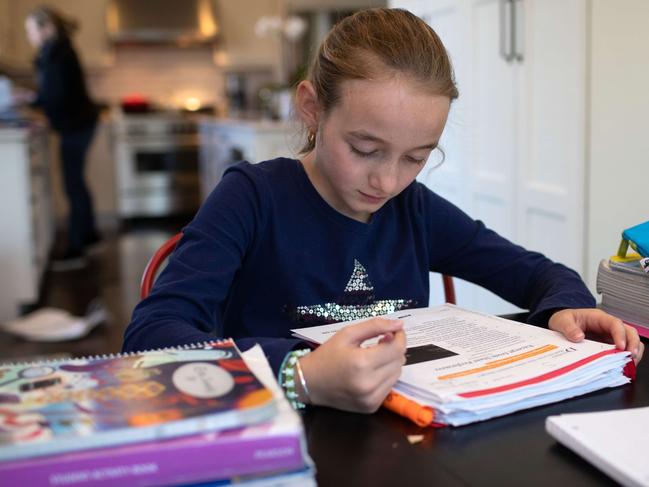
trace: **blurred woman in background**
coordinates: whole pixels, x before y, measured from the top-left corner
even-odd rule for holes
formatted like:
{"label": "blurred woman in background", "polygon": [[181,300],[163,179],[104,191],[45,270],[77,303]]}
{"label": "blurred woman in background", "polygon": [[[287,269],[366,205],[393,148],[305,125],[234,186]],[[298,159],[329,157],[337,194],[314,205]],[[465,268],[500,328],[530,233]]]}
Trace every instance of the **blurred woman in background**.
{"label": "blurred woman in background", "polygon": [[55,270],[65,270],[82,267],[86,264],[84,252],[88,247],[98,243],[100,239],[96,229],[92,200],[84,178],[85,159],[94,134],[98,116],[98,109],[89,96],[80,62],[69,37],[77,28],[77,24],[50,7],[43,6],[35,9],[26,17],[25,26],[28,39],[37,52],[35,63],[38,89],[32,100],[32,105],[43,110],[51,126],[60,136],[60,153],[63,179],[69,206],[67,245],[63,253],[54,257],[51,268]]}

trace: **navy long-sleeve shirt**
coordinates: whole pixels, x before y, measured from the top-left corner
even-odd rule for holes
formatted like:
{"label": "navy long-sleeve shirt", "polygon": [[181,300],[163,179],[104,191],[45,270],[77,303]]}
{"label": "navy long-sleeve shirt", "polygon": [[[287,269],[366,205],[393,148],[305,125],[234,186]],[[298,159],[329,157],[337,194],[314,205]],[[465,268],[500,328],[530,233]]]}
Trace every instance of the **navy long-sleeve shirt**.
{"label": "navy long-sleeve shirt", "polygon": [[543,325],[556,308],[594,307],[595,301],[575,271],[509,242],[416,181],[372,215],[370,223],[362,223],[342,215],[326,203],[311,184],[299,160],[281,158],[254,165],[243,162],[229,169],[192,221],[149,296],[137,305],[125,334],[124,351],[131,351],[187,344],[222,337],[233,337],[242,350],[259,342],[276,371],[289,350],[305,345],[292,337],[289,329],[372,316],[409,308],[429,305],[429,270],[451,275],[479,284],[520,307],[531,310],[529,322]]}

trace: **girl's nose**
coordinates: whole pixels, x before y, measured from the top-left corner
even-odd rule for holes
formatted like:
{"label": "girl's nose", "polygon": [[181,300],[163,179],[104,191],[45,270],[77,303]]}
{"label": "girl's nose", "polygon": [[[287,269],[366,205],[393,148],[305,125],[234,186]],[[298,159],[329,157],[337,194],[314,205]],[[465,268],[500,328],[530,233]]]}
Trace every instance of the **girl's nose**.
{"label": "girl's nose", "polygon": [[380,193],[381,196],[386,195],[392,195],[396,190],[398,182],[398,165],[391,162],[385,162],[377,165],[371,172],[369,176],[369,181],[370,187]]}

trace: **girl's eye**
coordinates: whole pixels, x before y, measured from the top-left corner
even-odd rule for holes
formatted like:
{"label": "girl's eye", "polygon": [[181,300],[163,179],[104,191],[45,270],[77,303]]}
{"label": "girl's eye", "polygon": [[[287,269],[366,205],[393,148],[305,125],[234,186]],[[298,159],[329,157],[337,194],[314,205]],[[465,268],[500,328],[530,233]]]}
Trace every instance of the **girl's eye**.
{"label": "girl's eye", "polygon": [[362,151],[351,145],[350,144],[350,148],[353,153],[361,157],[366,157],[368,158],[373,156],[379,151],[377,150],[373,150],[368,152]]}
{"label": "girl's eye", "polygon": [[421,164],[426,162],[427,158],[420,158],[411,156],[407,156],[406,159],[409,162],[417,164]]}

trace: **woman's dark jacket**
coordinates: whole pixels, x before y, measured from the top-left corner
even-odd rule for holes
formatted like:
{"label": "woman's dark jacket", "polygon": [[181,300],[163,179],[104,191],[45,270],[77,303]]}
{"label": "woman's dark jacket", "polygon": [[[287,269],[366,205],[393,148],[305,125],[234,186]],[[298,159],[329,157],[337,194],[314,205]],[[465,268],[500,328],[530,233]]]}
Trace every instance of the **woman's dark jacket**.
{"label": "woman's dark jacket", "polygon": [[99,110],[89,97],[82,69],[77,55],[68,39],[64,37],[59,37],[46,42],[41,48],[35,61],[38,81],[38,93],[34,105],[43,109],[49,121],[52,128],[59,132],[73,131],[91,126],[96,122]]}

